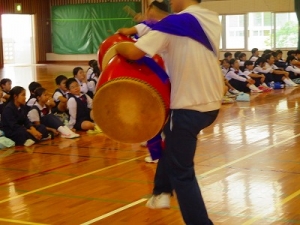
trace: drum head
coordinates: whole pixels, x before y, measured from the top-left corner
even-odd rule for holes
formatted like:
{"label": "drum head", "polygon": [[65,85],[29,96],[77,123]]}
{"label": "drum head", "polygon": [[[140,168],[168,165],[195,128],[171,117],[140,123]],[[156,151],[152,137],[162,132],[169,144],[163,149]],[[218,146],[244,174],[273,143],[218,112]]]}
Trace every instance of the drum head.
{"label": "drum head", "polygon": [[108,64],[111,59],[116,55],[117,55],[116,48],[116,46],[120,43],[132,43],[134,42],[125,41],[121,41],[123,42],[118,42],[111,46],[105,53],[103,57],[102,62],[98,62],[102,64],[101,65],[102,70],[104,70]]}
{"label": "drum head", "polygon": [[94,120],[108,137],[117,141],[127,143],[137,143],[149,140],[150,139],[160,132],[164,125],[166,116],[166,108],[159,94],[155,89],[144,81],[125,77],[120,77],[106,83],[99,88],[93,100],[93,108]]}

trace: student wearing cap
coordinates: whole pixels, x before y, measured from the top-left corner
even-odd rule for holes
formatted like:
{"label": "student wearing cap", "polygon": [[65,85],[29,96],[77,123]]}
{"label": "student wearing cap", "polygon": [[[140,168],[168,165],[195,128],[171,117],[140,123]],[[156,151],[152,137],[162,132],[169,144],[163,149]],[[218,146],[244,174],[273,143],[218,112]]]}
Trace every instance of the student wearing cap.
{"label": "student wearing cap", "polygon": [[170,115],[163,131],[166,136],[165,141],[165,148],[159,161],[157,167],[154,182],[153,196],[147,202],[146,206],[153,209],[170,208],[170,198],[174,190],[175,192],[185,224],[192,225],[213,225],[209,218],[194,170],[194,157],[196,152],[197,136],[201,130],[213,123],[217,116],[220,108],[223,94],[223,78],[218,61],[219,45],[221,33],[221,25],[217,14],[200,6],[201,0],[170,0],[172,11],[177,13],[166,17],[156,24],[150,32],[138,39],[136,43],[129,43],[121,42],[115,47],[118,53],[131,60],[138,60],[147,54],[153,56],[158,53],[164,53],[164,58],[171,84],[171,90]]}
{"label": "student wearing cap", "polygon": [[163,2],[153,1],[148,7],[146,13],[146,20],[130,28],[121,28],[116,32],[126,35],[135,35],[136,39],[146,34],[150,31],[151,31],[153,26],[159,21],[164,18],[169,14],[167,5]]}

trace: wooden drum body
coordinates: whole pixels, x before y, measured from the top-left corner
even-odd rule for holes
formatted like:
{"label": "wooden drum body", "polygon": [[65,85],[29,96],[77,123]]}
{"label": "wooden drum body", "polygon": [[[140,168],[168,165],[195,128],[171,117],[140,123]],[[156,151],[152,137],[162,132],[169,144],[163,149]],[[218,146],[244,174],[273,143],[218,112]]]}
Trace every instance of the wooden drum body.
{"label": "wooden drum body", "polygon": [[[127,143],[136,143],[146,141],[155,136],[163,127],[166,121],[168,115],[170,98],[170,81],[163,82],[147,65],[127,60],[119,55],[115,55],[111,60],[102,73],[97,87],[97,91],[93,102],[94,119],[106,135],[115,140]],[[158,55],[155,61],[162,61]]]}

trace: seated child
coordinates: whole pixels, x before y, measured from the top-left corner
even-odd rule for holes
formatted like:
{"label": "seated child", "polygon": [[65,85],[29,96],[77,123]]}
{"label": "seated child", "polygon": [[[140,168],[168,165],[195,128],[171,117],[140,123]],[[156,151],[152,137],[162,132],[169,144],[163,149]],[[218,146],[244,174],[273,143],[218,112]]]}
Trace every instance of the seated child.
{"label": "seated child", "polygon": [[9,100],[10,95],[9,97],[9,93],[11,89],[12,81],[10,79],[6,78],[2,79],[0,82],[1,88],[3,92],[3,96],[2,97],[4,100],[5,102],[8,98]]}
{"label": "seated child", "polygon": [[97,66],[98,66],[97,63],[97,61],[93,59],[94,60],[90,60],[88,64],[89,64],[89,67],[86,73],[86,79],[88,80],[90,79],[92,74],[93,74],[94,70],[94,67]]}
{"label": "seated child", "polygon": [[5,136],[11,139],[18,145],[31,146],[36,142],[48,138],[48,132],[45,127],[39,125],[35,126],[31,123],[27,116],[27,113],[25,105],[26,101],[26,93],[24,87],[16,86],[10,90],[10,97],[7,104],[4,109],[2,115],[2,119],[3,129]]}
{"label": "seated child", "polygon": [[46,106],[46,102],[48,101],[48,96],[45,89],[41,87],[35,90],[35,96],[37,100],[32,107],[28,114],[28,117],[31,122],[36,125],[44,125],[48,131],[53,133],[54,135],[58,135],[58,133],[61,133],[61,137],[66,138],[75,138],[80,136],[81,135],[75,133],[62,123],[55,115],[51,114],[50,108]]}
{"label": "seated child", "polygon": [[[31,82],[28,87],[28,88],[30,92],[30,96],[26,103],[26,107],[27,113],[29,112],[31,108],[34,104],[36,102],[36,98],[34,94],[34,92],[38,87],[42,87],[40,83],[36,82]],[[55,106],[55,102],[54,102],[53,98],[49,98],[48,102],[45,104],[51,108]]]}
{"label": "seated child", "polygon": [[67,77],[63,75],[60,75],[55,78],[55,81],[58,88],[54,91],[53,98],[53,99],[55,103],[55,107],[52,108],[52,113],[62,113],[67,111],[67,102],[68,98],[67,94],[68,91],[66,87],[66,82],[68,78]]}
{"label": "seated child", "polygon": [[263,91],[261,90],[260,90],[254,85],[255,81],[250,77],[249,76],[245,76],[239,69],[239,61],[235,59],[231,59],[230,62],[231,69],[230,70],[225,76],[226,78],[233,87],[239,91],[244,92],[249,92],[251,89],[251,92],[256,92],[258,93]]}
{"label": "seated child", "polygon": [[89,91],[87,93],[92,99],[94,95],[95,94],[97,85],[99,78],[100,74],[100,70],[98,66],[99,65],[94,65],[93,72],[88,79],[88,84],[87,82],[88,88]]}
{"label": "seated child", "polygon": [[92,100],[88,95],[80,93],[80,88],[79,84],[75,78],[69,78],[66,83],[66,86],[69,92],[68,97],[67,107],[68,107],[70,117],[68,126],[70,127],[68,128],[74,128],[77,130],[92,130],[101,132],[101,131],[95,124],[92,119]]}
{"label": "seated child", "polygon": [[73,70],[74,79],[78,82],[80,88],[80,92],[83,94],[86,94],[88,92],[87,79],[85,74],[84,73],[83,69],[80,67],[75,67]]}
{"label": "seated child", "polygon": [[265,81],[265,75],[263,74],[258,73],[254,73],[253,69],[254,67],[253,62],[249,60],[246,60],[244,64],[244,69],[245,67],[243,74],[250,77],[254,80],[255,80],[255,86],[259,88],[259,89],[264,91],[265,92],[273,90],[266,85]]}

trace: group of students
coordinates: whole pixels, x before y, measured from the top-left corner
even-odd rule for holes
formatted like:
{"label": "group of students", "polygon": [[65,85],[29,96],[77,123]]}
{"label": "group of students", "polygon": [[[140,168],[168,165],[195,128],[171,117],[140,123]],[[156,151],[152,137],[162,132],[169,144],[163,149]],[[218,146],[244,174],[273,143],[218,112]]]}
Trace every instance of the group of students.
{"label": "group of students", "polygon": [[75,67],[73,70],[74,77],[68,79],[65,75],[60,75],[55,78],[57,87],[51,98],[48,94],[48,91],[37,82],[31,82],[28,88],[30,92],[30,96],[26,103],[26,91],[23,87],[17,86],[11,88],[13,82],[9,79],[5,78],[0,81],[1,88],[0,93],[1,100],[0,101],[1,129],[6,137],[14,141],[16,145],[30,146],[37,142],[50,139],[61,134],[61,138],[76,138],[80,136],[76,131],[82,130],[91,133],[102,133],[101,129],[93,122],[93,113],[92,108],[93,102],[92,98],[100,72],[97,68],[97,61],[92,59],[89,63],[90,67],[86,74],[81,67]]}
{"label": "group of students", "polygon": [[221,69],[224,76],[225,87],[224,94],[223,103],[234,103],[234,97],[243,92],[251,92],[258,93],[271,91],[274,87],[274,83],[279,84],[279,87],[297,87],[300,82],[300,57],[300,50],[295,50],[288,51],[286,60],[282,59],[282,50],[273,51],[268,49],[264,51],[260,57],[258,48],[254,48],[251,50],[252,56],[247,60],[245,52],[236,51],[233,56],[231,52],[225,52],[223,61],[221,59]]}

